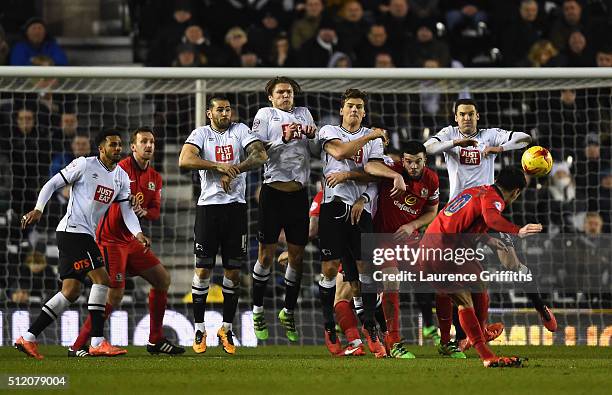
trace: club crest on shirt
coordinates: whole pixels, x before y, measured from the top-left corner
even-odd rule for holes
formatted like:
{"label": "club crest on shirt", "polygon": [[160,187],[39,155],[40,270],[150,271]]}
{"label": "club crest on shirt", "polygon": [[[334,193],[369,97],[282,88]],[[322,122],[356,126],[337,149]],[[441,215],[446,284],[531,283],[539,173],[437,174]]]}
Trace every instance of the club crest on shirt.
{"label": "club crest on shirt", "polygon": [[252,129],[256,129],[260,125],[261,121],[260,119],[255,119],[253,122],[253,124]]}
{"label": "club crest on shirt", "polygon": [[156,188],[156,186],[154,182],[148,182],[148,189],[152,191],[154,191]]}
{"label": "club crest on shirt", "polygon": [[99,177],[97,173],[93,173],[92,176],[93,179],[97,179]]}
{"label": "club crest on shirt", "polygon": [[420,196],[423,197],[423,198],[428,196],[428,189],[424,187],[423,187],[420,192]]}
{"label": "club crest on shirt", "polygon": [[495,206],[497,210],[501,212],[502,210],[502,206],[501,202],[497,201],[495,201],[494,203],[494,207]]}

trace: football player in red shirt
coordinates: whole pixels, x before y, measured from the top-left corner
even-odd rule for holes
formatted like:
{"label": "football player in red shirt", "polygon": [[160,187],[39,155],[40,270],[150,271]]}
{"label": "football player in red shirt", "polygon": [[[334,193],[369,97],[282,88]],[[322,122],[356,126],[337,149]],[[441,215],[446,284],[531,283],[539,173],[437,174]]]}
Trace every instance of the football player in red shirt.
{"label": "football player in red shirt", "polygon": [[[439,181],[436,172],[426,167],[426,148],[421,142],[411,141],[404,144],[401,161],[386,165],[379,163],[368,163],[365,168],[366,172],[374,176],[383,177],[379,185],[379,190],[376,213],[374,217],[374,228],[376,233],[394,234],[394,238],[416,242],[419,238],[419,228],[431,222],[435,217],[437,212],[439,199]],[[399,282],[384,282],[383,305],[390,335],[385,339],[386,347],[390,350],[390,354],[397,358],[414,358],[413,354],[406,350],[404,346],[400,341],[399,320]],[[405,194],[398,196],[391,196],[394,186],[394,180],[398,175],[402,177],[406,186]],[[400,273],[396,264],[387,264],[382,266],[383,273]]]}
{"label": "football player in red shirt", "polygon": [[[164,337],[162,325],[167,303],[167,292],[170,285],[170,275],[153,252],[149,249],[144,249],[128,230],[122,218],[118,204],[113,204],[98,224],[97,242],[109,269],[110,285],[105,314],[107,318],[113,309],[119,306],[124,293],[126,275],[139,275],[152,285],[149,295],[150,331],[147,351],[152,354],[184,354],[184,348],[173,344]],[[152,221],[159,219],[160,213],[162,181],[161,175],[150,166],[155,150],[155,135],[151,129],[140,127],[132,133],[130,142],[132,154],[118,163],[129,174],[131,193],[136,202],[134,211],[138,217]],[[68,356],[88,356],[82,348],[88,339],[91,328],[91,320],[88,316],[75,342],[68,352]]]}
{"label": "football player in red shirt", "polygon": [[[526,186],[525,176],[519,168],[502,168],[494,185],[480,186],[466,189],[449,202],[428,227],[422,242],[425,247],[441,248],[440,241],[444,240],[444,247],[471,247],[469,234],[482,234],[481,239],[502,254],[508,250],[503,242],[485,234],[490,231],[518,234],[520,238],[542,231],[542,224],[527,224],[521,228],[505,219],[501,214],[506,206],[512,203]],[[481,284],[477,284],[481,290],[477,292],[471,292],[471,284],[460,281],[431,283],[442,294],[447,293],[447,298],[436,298],[437,312],[441,334],[441,346],[450,343],[450,331],[452,306],[451,300],[458,306],[460,323],[466,332],[471,343],[478,353],[485,367],[497,367],[522,366],[523,359],[516,357],[497,357],[490,349],[485,340],[484,333],[488,312],[488,296]],[[445,274],[458,270],[462,273],[471,273],[478,274],[483,270],[478,261],[468,261],[460,265],[440,259],[430,259],[420,261],[422,271],[427,274]],[[449,240],[448,234],[467,234],[462,239],[456,238]]]}

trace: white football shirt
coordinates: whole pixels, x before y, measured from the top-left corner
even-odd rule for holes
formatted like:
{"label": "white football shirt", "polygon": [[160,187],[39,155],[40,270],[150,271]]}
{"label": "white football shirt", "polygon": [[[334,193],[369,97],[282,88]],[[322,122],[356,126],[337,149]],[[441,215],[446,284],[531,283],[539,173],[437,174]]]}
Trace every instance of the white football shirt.
{"label": "white football shirt", "polygon": [[88,234],[95,238],[97,225],[110,206],[113,201],[123,201],[128,199],[130,194],[130,182],[128,174],[118,165],[110,171],[97,157],[81,157],[74,160],[67,166],[59,172],[66,183],[71,185],[70,194],[66,213],[56,228],[57,231]]}
{"label": "white football shirt", "polygon": [[[381,138],[367,142],[351,159],[337,160],[327,153],[324,149],[325,144],[330,141],[337,139],[343,142],[353,141],[372,132],[371,129],[363,127],[354,132],[350,132],[340,126],[324,125],[319,132],[319,137],[322,148],[321,157],[324,162],[323,174],[324,178],[333,173],[359,170],[363,171],[365,164],[371,159],[383,160],[383,146]],[[366,191],[368,185],[349,180],[331,188],[325,185],[324,192],[323,203],[329,203],[336,197],[340,198],[342,202],[352,206],[357,199]],[[366,208],[369,212],[373,211],[369,203]],[[370,199],[374,200],[375,196]]]}
{"label": "white football shirt", "polygon": [[[265,107],[258,110],[253,122],[252,132],[265,144],[269,159],[264,165],[264,183],[296,181],[307,186],[310,174],[310,154],[308,138],[301,132],[309,125],[316,126],[309,110],[304,107],[296,107],[290,112],[271,107]],[[293,123],[302,125],[287,143],[282,142],[283,130]]]}
{"label": "white football shirt", "polygon": [[[450,192],[449,202],[451,200],[465,189],[476,186],[494,184],[494,165],[497,154],[491,154],[486,158],[483,157],[482,153],[486,147],[496,147],[506,142],[510,139],[513,132],[497,128],[492,128],[488,129],[479,129],[475,135],[468,137],[478,141],[478,147],[454,147],[443,152],[449,176]],[[467,138],[467,137],[461,134],[458,127],[448,126],[441,130],[431,138],[441,142]]]}
{"label": "white football shirt", "polygon": [[[196,128],[186,140],[184,144],[190,144],[197,147],[201,158],[208,161],[219,163],[238,165],[245,157],[245,148],[258,139],[244,123],[232,123],[226,131],[222,132],[215,130],[209,125]],[[246,173],[241,173],[231,181],[231,193],[226,193],[223,189],[220,181],[222,174],[211,170],[199,170],[201,185],[201,191],[197,205],[225,204],[234,202],[245,203]]]}

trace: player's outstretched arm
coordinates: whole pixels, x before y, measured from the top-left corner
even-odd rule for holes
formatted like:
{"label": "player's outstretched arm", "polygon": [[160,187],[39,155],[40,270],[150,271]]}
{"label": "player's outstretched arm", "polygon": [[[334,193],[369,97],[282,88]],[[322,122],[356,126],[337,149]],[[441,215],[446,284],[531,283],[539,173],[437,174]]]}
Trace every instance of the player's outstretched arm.
{"label": "player's outstretched arm", "polygon": [[351,158],[356,155],[359,150],[369,142],[379,138],[387,142],[387,135],[385,130],[377,128],[372,130],[372,132],[355,140],[344,142],[339,139],[332,139],[325,142],[323,149],[336,160],[342,160]]}
{"label": "player's outstretched arm", "polygon": [[21,220],[21,226],[23,230],[30,225],[38,222],[47,203],[55,191],[65,186],[66,182],[61,173],[58,173],[46,182],[39,193],[36,205],[34,209],[23,216]]}
{"label": "player's outstretched arm", "polygon": [[246,159],[237,166],[240,172],[245,172],[256,169],[260,167],[268,160],[268,156],[264,147],[263,143],[260,141],[254,141],[247,146],[245,150],[247,155]]}
{"label": "player's outstretched arm", "polygon": [[366,184],[378,181],[378,178],[372,176],[364,172],[359,170],[353,171],[345,171],[333,173],[328,175],[325,180],[328,187],[332,188],[340,184],[350,180],[362,184]]}
{"label": "player's outstretched arm", "polygon": [[425,148],[428,155],[434,155],[451,149],[457,146],[463,147],[474,146],[474,147],[478,145],[477,140],[468,138],[451,140],[443,141],[438,140],[436,137],[432,137],[424,143]]}
{"label": "player's outstretched arm", "polygon": [[233,165],[214,162],[202,159],[199,155],[198,147],[191,144],[184,144],[179,155],[179,167],[184,170],[209,170],[216,171],[222,174],[226,174],[233,179],[240,171],[237,166]]}
{"label": "player's outstretched arm", "polygon": [[521,149],[529,145],[532,141],[531,135],[521,132],[509,132],[503,131],[503,134],[500,134],[504,139],[507,134],[509,134],[509,138],[504,142],[496,146],[486,147],[483,151],[483,156],[487,156],[490,154],[498,154],[503,152],[512,150]]}
{"label": "player's outstretched arm", "polygon": [[391,190],[391,197],[398,196],[406,191],[406,186],[404,181],[402,175],[394,171],[387,166],[381,161],[368,161],[365,166],[365,171],[372,176],[376,177],[387,178],[392,179],[394,184],[393,188]]}

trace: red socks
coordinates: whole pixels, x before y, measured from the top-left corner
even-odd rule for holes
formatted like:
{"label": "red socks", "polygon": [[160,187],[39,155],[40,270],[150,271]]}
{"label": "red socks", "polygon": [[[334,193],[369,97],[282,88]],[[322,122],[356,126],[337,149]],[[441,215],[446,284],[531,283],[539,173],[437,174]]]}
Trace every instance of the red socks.
{"label": "red socks", "polygon": [[483,333],[486,329],[488,318],[489,298],[488,293],[472,293],[472,298],[474,306],[475,313],[481,326]]}
{"label": "red socks", "polygon": [[149,301],[150,325],[150,329],[149,342],[153,344],[158,343],[163,337],[163,320],[165,313],[167,302],[167,291],[154,289],[152,288],[149,293],[148,303]]}
{"label": "red socks", "polygon": [[440,329],[441,337],[441,343],[445,344],[450,341],[450,331],[452,323],[452,301],[450,297],[445,294],[436,294],[435,298],[436,304],[436,313],[438,321],[438,325]]}
{"label": "red socks", "polygon": [[339,324],[343,331],[347,341],[350,342],[361,338],[357,328],[358,322],[354,312],[349,302],[345,300],[340,300],[334,307],[336,318]]}
{"label": "red socks", "polygon": [[462,327],[468,336],[470,341],[482,360],[490,359],[495,357],[495,355],[484,341],[483,331],[482,331],[474,309],[475,308],[467,308],[459,309],[459,319]]}
{"label": "red socks", "polygon": [[400,332],[399,309],[399,292],[383,292],[382,304],[386,322],[389,333],[389,340],[390,344],[394,344],[400,341]]}
{"label": "red socks", "polygon": [[[74,351],[81,349],[88,341],[90,337],[91,330],[92,328],[91,317],[89,313],[85,322],[81,328],[79,334],[72,347]],[[112,305],[106,303],[104,315],[105,321],[109,317],[113,309]]]}

